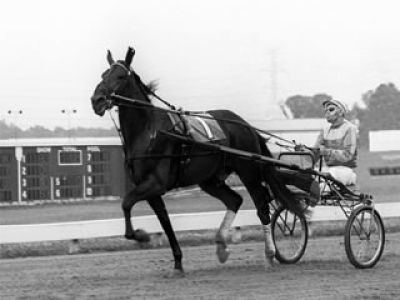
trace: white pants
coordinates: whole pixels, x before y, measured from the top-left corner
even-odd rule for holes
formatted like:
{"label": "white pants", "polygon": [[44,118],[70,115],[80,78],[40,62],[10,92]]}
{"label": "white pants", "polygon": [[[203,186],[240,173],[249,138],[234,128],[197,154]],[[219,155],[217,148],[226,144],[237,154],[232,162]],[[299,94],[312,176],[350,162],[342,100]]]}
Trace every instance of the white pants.
{"label": "white pants", "polygon": [[357,177],[356,174],[353,169],[343,166],[333,166],[331,167],[323,167],[322,171],[325,172],[329,172],[335,179],[339,181],[345,185],[355,185]]}

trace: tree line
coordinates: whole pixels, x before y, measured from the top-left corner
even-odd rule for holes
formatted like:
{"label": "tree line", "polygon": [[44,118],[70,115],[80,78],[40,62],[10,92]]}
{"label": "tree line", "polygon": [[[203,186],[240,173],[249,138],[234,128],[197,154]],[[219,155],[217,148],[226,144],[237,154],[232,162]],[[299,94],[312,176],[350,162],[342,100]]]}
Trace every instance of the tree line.
{"label": "tree line", "polygon": [[55,127],[53,131],[42,126],[34,126],[24,130],[12,124],[8,125],[4,120],[0,120],[0,139],[21,138],[45,138],[68,137],[111,137],[118,136],[118,134],[114,128],[107,129],[99,128],[90,128],[80,127],[69,129],[65,129],[61,127]]}

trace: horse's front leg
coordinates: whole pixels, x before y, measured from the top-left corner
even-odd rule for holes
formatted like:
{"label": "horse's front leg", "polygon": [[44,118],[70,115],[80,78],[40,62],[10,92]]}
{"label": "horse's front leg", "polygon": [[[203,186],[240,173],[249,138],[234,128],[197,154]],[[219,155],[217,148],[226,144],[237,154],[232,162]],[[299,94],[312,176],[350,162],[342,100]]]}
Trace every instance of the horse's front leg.
{"label": "horse's front leg", "polygon": [[175,262],[173,276],[182,276],[184,272],[182,265],[182,253],[174,231],[172,227],[168,213],[164,202],[161,196],[159,196],[148,199],[148,203],[156,214],[164,231],[168,238],[170,244],[174,259],[174,264]]}
{"label": "horse's front leg", "polygon": [[149,242],[150,238],[148,234],[144,231],[139,229],[135,230],[133,228],[131,221],[131,210],[134,204],[141,200],[138,196],[135,189],[126,194],[124,197],[122,204],[122,209],[124,214],[125,226],[125,238],[131,240],[135,240],[139,242]]}
{"label": "horse's front leg", "polygon": [[131,218],[131,211],[133,206],[138,202],[153,196],[163,194],[165,191],[164,187],[156,180],[156,176],[149,176],[149,177],[124,196],[122,203],[122,209],[124,214],[125,224],[125,238],[132,240],[135,240],[139,242],[150,242],[150,237],[145,231],[140,229],[134,230],[132,225]]}

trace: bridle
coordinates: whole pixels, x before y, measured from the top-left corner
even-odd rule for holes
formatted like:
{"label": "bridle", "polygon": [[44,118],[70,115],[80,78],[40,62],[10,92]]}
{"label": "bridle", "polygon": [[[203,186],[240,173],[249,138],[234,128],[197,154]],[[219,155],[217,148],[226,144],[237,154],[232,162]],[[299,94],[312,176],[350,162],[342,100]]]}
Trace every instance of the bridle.
{"label": "bridle", "polygon": [[132,70],[124,65],[123,63],[119,62],[113,62],[115,63],[111,64],[109,70],[107,71],[108,75],[114,67],[117,66],[122,68],[126,73],[127,79],[119,83],[117,87],[112,89],[108,86],[107,82],[108,81],[103,79],[105,86],[106,94],[107,110],[111,110],[112,106],[116,105],[112,95],[115,94],[122,89],[122,87],[127,85],[128,81],[128,79],[132,74],[133,70]]}
{"label": "bridle", "polygon": [[[176,107],[160,97],[154,91],[149,88],[141,81],[140,77],[136,74],[132,68],[128,67],[122,63],[117,61],[112,64],[109,69],[110,70],[115,66],[121,67],[126,73],[127,79],[132,76],[137,77],[133,80],[137,81],[139,88],[145,96],[150,95],[165,105],[172,110],[177,110]],[[113,106],[116,105],[116,106],[125,105],[124,103],[118,102],[114,96],[119,94],[117,91],[120,91],[122,86],[127,84],[127,80],[122,82],[115,88],[113,92],[112,92],[107,95],[108,101],[110,101],[109,109]],[[147,104],[147,102],[138,100],[137,103],[141,103],[145,105]],[[110,90],[107,86],[106,90],[108,91]],[[151,106],[153,105],[148,105]]]}
{"label": "bridle", "polygon": [[110,67],[110,69],[114,66],[119,66],[123,68],[127,73],[128,76],[130,76],[133,71],[132,69],[127,67],[123,64],[117,61],[118,62],[114,62]]}

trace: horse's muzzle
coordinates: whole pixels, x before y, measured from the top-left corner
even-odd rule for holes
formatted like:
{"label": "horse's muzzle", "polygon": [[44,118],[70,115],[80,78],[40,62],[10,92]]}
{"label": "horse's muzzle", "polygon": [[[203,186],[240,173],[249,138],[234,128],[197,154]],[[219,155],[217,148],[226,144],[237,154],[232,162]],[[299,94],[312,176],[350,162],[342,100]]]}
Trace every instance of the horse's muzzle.
{"label": "horse's muzzle", "polygon": [[112,106],[112,100],[108,99],[103,95],[93,95],[91,98],[92,106],[94,110],[95,113],[100,116],[103,116],[106,110],[110,109]]}

